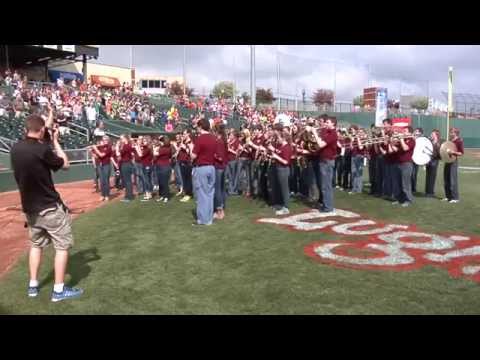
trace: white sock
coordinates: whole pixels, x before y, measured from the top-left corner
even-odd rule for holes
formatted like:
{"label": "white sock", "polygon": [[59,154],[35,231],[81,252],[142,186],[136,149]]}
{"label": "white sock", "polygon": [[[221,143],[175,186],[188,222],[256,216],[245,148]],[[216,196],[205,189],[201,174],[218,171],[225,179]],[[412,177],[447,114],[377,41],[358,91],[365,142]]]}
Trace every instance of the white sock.
{"label": "white sock", "polygon": [[54,284],[54,292],[60,293],[63,292],[64,287],[64,283],[60,283],[58,284]]}
{"label": "white sock", "polygon": [[39,284],[38,280],[30,280],[29,283],[29,287],[38,287],[39,285]]}

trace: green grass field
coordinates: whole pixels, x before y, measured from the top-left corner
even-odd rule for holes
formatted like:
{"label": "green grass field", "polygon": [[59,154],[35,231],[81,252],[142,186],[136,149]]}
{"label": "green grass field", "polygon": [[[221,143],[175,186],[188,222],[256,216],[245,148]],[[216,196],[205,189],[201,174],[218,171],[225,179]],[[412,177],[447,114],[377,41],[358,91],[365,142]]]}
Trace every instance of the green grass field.
{"label": "green grass field", "polygon": [[[74,224],[76,246],[72,252],[67,283],[82,287],[86,290],[83,298],[59,303],[50,303],[49,298],[53,283],[52,262],[53,249],[49,248],[42,269],[40,297],[33,299],[26,298],[26,287],[28,279],[26,255],[0,283],[0,313],[9,314],[480,314],[480,285],[472,280],[452,278],[445,269],[427,266],[417,270],[401,271],[361,270],[335,267],[317,262],[304,254],[304,247],[312,242],[330,240],[339,236],[318,232],[292,232],[276,225],[254,223],[257,217],[273,217],[272,210],[262,203],[235,197],[228,200],[227,219],[210,227],[191,227],[193,203],[182,204],[176,199],[168,204],[134,202],[130,204],[113,203],[78,218]],[[422,230],[437,233],[448,232],[480,237],[479,172],[459,171],[461,202],[455,205],[418,196],[415,205],[407,209],[392,206],[389,202],[365,195],[350,196],[342,192],[336,192],[336,208],[356,211],[365,217],[400,224],[415,224]],[[480,166],[480,160],[469,156],[461,161],[461,166]],[[442,165],[440,165],[437,183],[437,195],[443,197]],[[301,202],[293,202],[291,212],[299,212],[307,207]],[[425,171],[419,171],[418,189],[423,192]]]}

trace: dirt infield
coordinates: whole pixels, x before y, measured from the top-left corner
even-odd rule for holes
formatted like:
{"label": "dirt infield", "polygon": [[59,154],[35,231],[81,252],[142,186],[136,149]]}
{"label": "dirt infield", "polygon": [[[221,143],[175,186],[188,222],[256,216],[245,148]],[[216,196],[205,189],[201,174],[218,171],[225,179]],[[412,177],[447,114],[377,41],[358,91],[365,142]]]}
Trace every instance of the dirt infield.
{"label": "dirt infield", "polygon": [[[17,190],[13,192],[0,193],[0,278],[12,268],[20,257],[29,249],[28,229],[24,227],[25,218],[21,208],[20,196]],[[93,184],[91,180],[56,185],[56,189],[60,193],[63,200],[70,209],[74,219],[81,214],[99,207],[106,203],[99,201],[100,194],[94,192]],[[119,193],[112,189],[112,199],[119,198]]]}

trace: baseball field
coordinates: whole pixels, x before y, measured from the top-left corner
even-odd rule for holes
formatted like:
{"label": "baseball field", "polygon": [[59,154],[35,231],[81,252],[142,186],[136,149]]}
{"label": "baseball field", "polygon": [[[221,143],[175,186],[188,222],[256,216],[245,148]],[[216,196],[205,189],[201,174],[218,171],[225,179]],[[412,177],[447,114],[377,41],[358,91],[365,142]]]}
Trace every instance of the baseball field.
{"label": "baseball field", "polygon": [[[461,160],[459,172],[460,203],[452,204],[439,200],[443,195],[443,162],[439,167],[436,190],[437,199],[424,197],[425,171],[420,168],[418,178],[418,194],[412,207],[403,208],[382,199],[363,194],[352,195],[336,190],[335,197],[336,217],[324,217],[311,210],[308,204],[297,199],[292,202],[290,215],[276,218],[272,209],[262,202],[241,197],[232,197],[227,200],[226,218],[208,227],[192,227],[194,203],[180,203],[176,197],[168,203],[144,202],[121,203],[116,199],[105,205],[77,215],[73,226],[76,245],[71,253],[66,284],[84,288],[85,292],[81,298],[58,303],[50,302],[53,280],[52,264],[53,248],[47,248],[42,267],[39,298],[27,298],[27,232],[19,227],[18,258],[0,277],[0,314],[480,314],[480,158],[476,152],[469,151]],[[0,194],[0,202],[9,195]]]}

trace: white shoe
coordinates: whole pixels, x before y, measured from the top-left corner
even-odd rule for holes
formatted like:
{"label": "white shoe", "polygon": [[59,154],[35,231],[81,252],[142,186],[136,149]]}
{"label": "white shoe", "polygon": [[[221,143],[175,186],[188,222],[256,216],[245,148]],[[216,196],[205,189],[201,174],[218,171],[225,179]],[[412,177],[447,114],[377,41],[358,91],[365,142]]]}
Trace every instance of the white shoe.
{"label": "white shoe", "polygon": [[390,204],[394,205],[398,205],[400,203],[397,201],[395,201]]}
{"label": "white shoe", "polygon": [[350,195],[355,194],[353,193],[355,192],[351,191],[347,193]]}
{"label": "white shoe", "polygon": [[165,199],[162,197],[160,197],[156,199],[156,202],[161,202]]}
{"label": "white shoe", "polygon": [[191,197],[187,195],[185,196],[181,199],[180,198],[180,202],[188,202],[191,198]]}
{"label": "white shoe", "polygon": [[284,207],[284,208],[281,209],[275,212],[275,214],[279,216],[281,215],[285,215],[289,214],[289,209]]}
{"label": "white shoe", "polygon": [[162,199],[164,200],[163,201],[164,203],[168,203],[168,198],[166,197]]}
{"label": "white shoe", "polygon": [[440,201],[449,201],[449,199],[448,198],[444,198]]}
{"label": "white shoe", "polygon": [[458,200],[450,200],[449,203],[457,203],[460,201]]}

